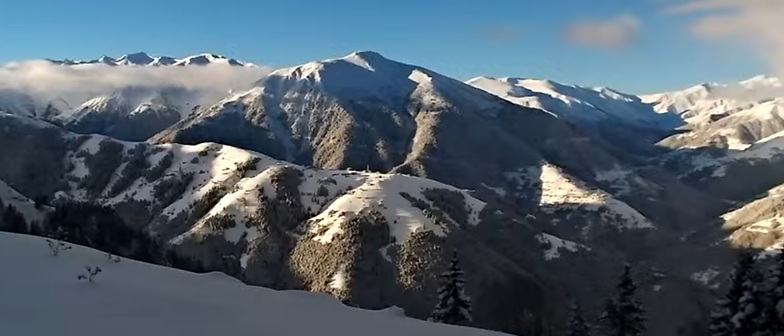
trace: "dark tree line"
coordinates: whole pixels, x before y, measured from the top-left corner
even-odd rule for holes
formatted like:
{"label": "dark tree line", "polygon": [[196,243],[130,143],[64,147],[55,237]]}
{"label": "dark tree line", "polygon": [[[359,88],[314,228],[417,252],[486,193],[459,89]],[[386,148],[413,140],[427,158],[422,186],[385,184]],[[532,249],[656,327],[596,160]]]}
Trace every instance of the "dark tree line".
{"label": "dark tree line", "polygon": [[638,336],[644,334],[647,329],[645,325],[646,320],[645,311],[640,301],[637,297],[637,291],[638,287],[632,276],[632,268],[627,263],[617,282],[613,296],[605,301],[604,307],[596,327],[587,320],[581,306],[576,302],[572,303],[569,310],[570,316],[567,326],[566,336],[588,336],[594,334],[612,336]]}
{"label": "dark tree line", "polygon": [[730,277],[729,284],[725,294],[716,302],[716,306],[712,315],[707,335],[714,336],[775,336],[784,335],[784,253],[779,253],[775,260],[767,266],[763,266],[764,262],[758,260],[750,253],[744,253],[739,258]]}
{"label": "dark tree line", "polygon": [[[599,334],[611,336],[640,336],[646,331],[644,310],[641,303],[637,297],[637,285],[632,277],[631,267],[626,265],[617,283],[614,295],[606,301],[599,323]],[[440,286],[438,290],[438,300],[429,320],[434,322],[458,325],[468,325],[472,322],[471,311],[471,301],[465,289],[464,273],[460,267],[457,253],[455,252],[447,270],[442,274]],[[576,301],[570,307],[570,317],[567,327],[567,336],[590,336],[594,331],[584,315],[582,308]]]}
{"label": "dark tree line", "polygon": [[204,272],[203,266],[197,261],[181,255],[145,232],[137,230],[126,224],[115,212],[112,208],[90,203],[69,201],[59,202],[49,214],[43,224],[33,223],[28,224],[23,215],[10,205],[5,205],[0,200],[0,231],[28,234],[47,237],[55,237],[66,242],[93,248],[118,256],[140,261],[164,265],[180,269],[196,272]]}
{"label": "dark tree line", "polygon": [[25,218],[16,208],[9,204],[5,206],[4,201],[0,200],[0,231],[3,231],[15,233],[28,233],[29,231],[28,224]]}

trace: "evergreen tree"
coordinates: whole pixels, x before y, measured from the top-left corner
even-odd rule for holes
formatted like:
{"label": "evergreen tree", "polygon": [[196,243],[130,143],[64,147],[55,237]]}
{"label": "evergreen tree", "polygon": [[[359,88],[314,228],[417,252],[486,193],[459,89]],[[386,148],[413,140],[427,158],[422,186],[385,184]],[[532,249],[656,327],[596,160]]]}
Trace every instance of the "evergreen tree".
{"label": "evergreen tree", "polygon": [[752,266],[748,273],[746,280],[742,283],[742,294],[739,300],[739,310],[732,318],[732,323],[735,329],[734,334],[738,336],[764,336],[768,335],[766,332],[766,311],[763,300],[764,294],[763,277],[759,270]]}
{"label": "evergreen tree", "polygon": [[754,259],[752,254],[744,253],[739,258],[730,277],[730,285],[726,294],[716,302],[716,307],[711,316],[711,320],[708,331],[708,335],[713,336],[736,336],[736,325],[734,321],[743,308],[741,301],[744,295],[749,278],[754,265]]}
{"label": "evergreen tree", "polygon": [[627,263],[617,285],[617,292],[615,297],[607,301],[604,312],[601,317],[602,322],[604,322],[608,335],[613,336],[636,336],[640,335],[646,330],[645,323],[644,311],[639,301],[635,297],[637,286],[631,277],[631,267]]}
{"label": "evergreen tree", "polygon": [[766,320],[764,324],[770,332],[777,331],[784,334],[784,251],[776,257],[774,265],[772,265],[768,283],[769,289],[765,294],[769,299],[766,304],[765,315]]}
{"label": "evergreen tree", "polygon": [[0,201],[0,231],[5,231],[15,233],[28,233],[28,225],[24,217],[16,208],[9,204],[5,206]]}
{"label": "evergreen tree", "polygon": [[455,251],[448,270],[442,276],[442,282],[438,292],[438,302],[431,316],[430,320],[435,322],[448,324],[461,325],[466,325],[472,321],[471,314],[471,300],[465,292],[464,285],[463,272],[459,266],[457,252]]}
{"label": "evergreen tree", "polygon": [[567,336],[590,336],[590,330],[585,319],[581,306],[576,302],[570,305],[570,318],[569,327],[568,331]]}

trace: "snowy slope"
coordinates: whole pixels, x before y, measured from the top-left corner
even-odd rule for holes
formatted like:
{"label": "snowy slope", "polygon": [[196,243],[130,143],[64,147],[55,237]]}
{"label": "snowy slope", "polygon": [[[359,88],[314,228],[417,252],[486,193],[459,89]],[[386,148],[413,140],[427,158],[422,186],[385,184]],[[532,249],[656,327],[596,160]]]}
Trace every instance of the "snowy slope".
{"label": "snowy slope", "polygon": [[573,85],[566,85],[547,80],[512,78],[502,78],[478,77],[467,81],[467,83],[519,105],[543,110],[555,116],[574,121],[590,121],[594,122],[612,120],[647,127],[670,128],[678,124],[678,120],[671,115],[658,113],[649,105],[642,102],[639,97],[618,92],[608,88],[590,88]]}
{"label": "snowy slope", "polygon": [[784,248],[784,211],[780,207],[784,199],[784,185],[779,185],[768,191],[765,195],[721,216],[725,228],[733,231],[727,239],[735,245],[760,249],[767,251],[780,250]]}
{"label": "snowy slope", "polygon": [[[44,239],[37,237],[0,233],[0,265],[4,270],[4,276],[0,277],[3,303],[0,307],[0,333],[7,335],[45,335],[49,334],[83,336],[114,335],[118,336],[155,335],[293,335],[325,334],[330,335],[466,335],[501,335],[490,331],[435,324],[402,317],[395,310],[373,312],[344,306],[338,301],[324,295],[293,291],[276,291],[264,288],[245,286],[238,281],[218,273],[200,275],[128,260],[115,263],[108,260],[105,253],[77,245],[56,257],[51,255]],[[100,267],[102,271],[93,283],[77,280],[77,274],[83,273],[85,266]]]}
{"label": "snowy slope", "polygon": [[116,58],[105,56],[91,60],[47,60],[55,64],[74,66],[93,64],[104,64],[112,66],[196,66],[216,65],[250,67],[257,67],[254,64],[240,61],[225,56],[208,53],[193,55],[181,58],[177,58],[166,56],[151,56],[143,52],[126,54]]}
{"label": "snowy slope", "polygon": [[[663,156],[664,160],[670,160],[675,159],[687,163],[685,167],[689,167],[684,171],[681,171],[681,176],[707,169],[711,171],[711,177],[717,178],[721,178],[725,177],[729,168],[734,165],[739,164],[747,164],[753,166],[764,166],[759,163],[771,164],[775,164],[784,157],[784,132],[779,132],[772,135],[752,143],[737,144],[734,148],[724,153],[716,154],[697,152],[684,152],[682,155],[676,152],[668,156]],[[774,165],[770,169],[778,169]]]}
{"label": "snowy slope", "polygon": [[565,240],[553,235],[545,233],[543,233],[536,236],[537,240],[548,248],[543,251],[546,260],[554,260],[560,258],[562,252],[577,252],[581,250],[589,250],[588,248],[580,244],[571,241]]}
{"label": "snowy slope", "polygon": [[[479,213],[486,204],[457,189],[434,181],[413,177],[409,177],[411,181],[387,174],[372,174],[366,173],[348,183],[353,188],[348,193],[336,199],[322,210],[320,214],[311,219],[313,232],[324,232],[313,239],[325,243],[331,241],[334,236],[341,233],[341,224],[346,222],[353,216],[372,209],[380,211],[388,223],[393,223],[389,230],[397,243],[404,243],[412,233],[423,231],[433,231],[439,236],[446,236],[445,228],[435,222],[419,209],[411,206],[410,201],[403,197],[404,193],[422,200],[428,199],[422,192],[428,189],[443,189],[462,193],[467,202],[468,212],[470,213],[469,224],[474,225],[479,225]],[[339,183],[335,187],[339,189],[345,182]],[[352,186],[353,182],[361,182],[358,186]],[[331,178],[335,178],[337,174],[332,173]],[[452,224],[458,225],[453,219]],[[432,206],[432,202],[426,201]]]}
{"label": "snowy slope", "polygon": [[531,168],[525,171],[507,173],[506,176],[509,180],[516,181],[519,189],[530,189],[533,184],[534,189],[538,188],[538,203],[547,211],[553,212],[562,209],[580,209],[590,211],[599,212],[607,224],[616,226],[620,229],[638,229],[655,228],[650,220],[629,205],[617,199],[610,194],[600,189],[591,188],[581,181],[567,174],[557,167],[549,164],[544,164],[538,169]]}

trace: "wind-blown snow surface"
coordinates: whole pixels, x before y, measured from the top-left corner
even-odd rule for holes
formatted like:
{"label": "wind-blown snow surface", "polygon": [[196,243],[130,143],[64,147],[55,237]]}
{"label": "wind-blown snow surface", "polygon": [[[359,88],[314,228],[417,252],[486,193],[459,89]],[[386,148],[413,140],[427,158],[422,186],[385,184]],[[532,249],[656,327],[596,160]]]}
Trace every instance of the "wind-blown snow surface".
{"label": "wind-blown snow surface", "polygon": [[[432,323],[402,317],[394,311],[368,311],[349,307],[326,295],[295,291],[276,291],[259,287],[249,287],[221,273],[195,274],[125,259],[118,263],[110,262],[103,252],[78,246],[63,252],[57,257],[52,256],[44,239],[37,237],[0,233],[0,267],[4,270],[0,282],[0,334],[7,335],[117,336],[168,335],[212,336],[217,335],[369,335],[388,336],[411,335],[502,335],[494,332]],[[84,272],[85,266],[100,267],[102,271],[93,283],[77,280],[77,275]]]}

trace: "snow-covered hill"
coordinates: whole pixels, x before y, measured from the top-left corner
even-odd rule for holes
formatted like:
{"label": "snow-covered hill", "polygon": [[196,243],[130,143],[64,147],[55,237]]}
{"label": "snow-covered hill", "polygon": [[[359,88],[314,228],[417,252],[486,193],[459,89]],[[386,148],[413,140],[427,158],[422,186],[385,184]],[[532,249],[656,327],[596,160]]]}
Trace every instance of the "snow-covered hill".
{"label": "snow-covered hill", "polygon": [[193,55],[181,58],[177,58],[166,56],[151,56],[143,52],[122,55],[116,59],[108,56],[103,56],[97,59],[89,60],[47,60],[50,62],[61,65],[76,66],[92,64],[103,64],[113,66],[196,66],[219,65],[229,66],[256,67],[255,64],[240,61],[225,56],[208,53]]}
{"label": "snow-covered hill", "polygon": [[[7,335],[43,335],[54,334],[68,336],[128,335],[187,335],[191,336],[229,334],[298,335],[324,334],[329,335],[378,335],[382,336],[417,335],[502,335],[494,332],[432,323],[406,318],[396,309],[370,311],[349,307],[328,296],[298,291],[280,291],[248,286],[221,273],[195,274],[124,259],[116,263],[109,260],[104,252],[75,245],[55,257],[50,251],[45,240],[37,237],[0,233],[0,267],[4,270],[0,282],[2,301],[0,308],[0,333]],[[85,272],[85,266],[102,268],[93,283],[77,279],[77,275]]]}
{"label": "snow-covered hill", "polygon": [[737,246],[745,248],[753,248],[767,251],[784,250],[784,206],[784,184],[771,189],[761,197],[721,216],[724,227],[732,232],[728,239]]}

